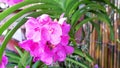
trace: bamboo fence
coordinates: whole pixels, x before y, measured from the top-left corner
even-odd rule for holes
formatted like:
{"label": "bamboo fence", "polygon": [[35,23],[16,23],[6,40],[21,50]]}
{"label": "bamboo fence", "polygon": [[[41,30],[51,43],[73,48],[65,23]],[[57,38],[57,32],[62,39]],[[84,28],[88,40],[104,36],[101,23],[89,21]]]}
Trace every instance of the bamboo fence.
{"label": "bamboo fence", "polygon": [[[98,34],[96,30],[92,30],[94,31],[90,34],[90,41],[89,52],[91,56],[95,59],[95,63],[97,63],[99,67],[100,68],[120,68],[120,41],[119,43],[120,37],[120,18],[119,14],[114,11],[108,6],[106,6],[106,10],[110,16],[110,18],[111,18],[114,29],[114,41],[111,41],[110,38],[110,30],[108,26],[109,25],[107,25],[104,23],[100,23],[100,30],[102,37],[102,38],[99,42],[98,37],[97,33]],[[116,7],[117,6],[119,9],[120,7],[120,0],[111,0],[111,3],[114,3]],[[98,23],[97,21],[96,23]]]}

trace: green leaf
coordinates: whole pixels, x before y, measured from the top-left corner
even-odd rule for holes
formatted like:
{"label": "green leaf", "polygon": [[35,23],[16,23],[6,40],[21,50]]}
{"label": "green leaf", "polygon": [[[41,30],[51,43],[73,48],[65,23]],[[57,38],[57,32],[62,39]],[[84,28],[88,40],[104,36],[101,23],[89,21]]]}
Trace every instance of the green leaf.
{"label": "green leaf", "polygon": [[4,31],[13,23],[23,15],[29,12],[33,12],[32,11],[40,8],[40,5],[35,5],[30,7],[29,7],[19,12],[14,16],[11,18],[6,22],[2,25],[0,27],[0,34],[4,33],[2,32]]}
{"label": "green leaf", "polygon": [[6,56],[10,58],[9,59],[10,61],[8,62],[18,62],[20,59],[20,57],[18,56],[19,55],[14,52],[7,50],[6,51]]}
{"label": "green leaf", "polygon": [[77,46],[76,41],[74,38],[70,37],[70,41],[72,41],[72,43],[74,46],[75,48]]}
{"label": "green leaf", "polygon": [[101,34],[100,29],[100,25],[92,21],[90,21],[90,22],[96,30],[98,34],[98,38],[101,39]]}
{"label": "green leaf", "polygon": [[76,31],[82,26],[84,26],[82,25],[89,22],[87,21],[91,21],[98,18],[96,17],[90,17],[92,18],[87,18],[85,19],[75,26]]}
{"label": "green leaf", "polygon": [[74,51],[75,49],[74,53],[79,55],[80,56],[84,57],[84,54],[81,49],[75,48]]}
{"label": "green leaf", "polygon": [[9,64],[10,63],[14,63],[16,64],[20,61],[13,58],[15,57],[11,58],[13,57],[8,57]]}
{"label": "green leaf", "polygon": [[79,56],[83,57],[88,61],[91,63],[94,61],[93,59],[89,54],[83,53],[81,49],[75,48],[75,49],[74,53],[79,55]]}
{"label": "green leaf", "polygon": [[79,10],[76,11],[73,15],[71,19],[71,24],[73,27],[74,29],[74,27],[79,19],[79,18],[83,16],[87,11],[79,9]]}
{"label": "green leaf", "polygon": [[13,67],[18,66],[16,64],[8,63],[6,67],[7,68],[15,68]]}
{"label": "green leaf", "polygon": [[105,12],[105,8],[102,6],[98,4],[89,4],[80,9],[76,11],[73,15],[71,20],[71,24],[73,27],[73,29],[79,19],[84,15],[86,15],[84,14],[90,11],[94,11],[92,10],[97,11],[99,11],[97,10],[104,12]]}
{"label": "green leaf", "polygon": [[52,0],[39,0],[41,4],[42,3],[54,5],[57,5],[55,6],[60,5],[54,0],[50,1]]}
{"label": "green leaf", "polygon": [[21,58],[18,64],[18,67],[23,67],[21,66],[26,67],[27,66],[27,62],[26,64],[27,60],[28,56],[29,58],[29,53],[25,51],[24,52],[24,53]]}
{"label": "green leaf", "polygon": [[21,22],[16,25],[13,29],[9,31],[7,35],[5,37],[5,39],[4,39],[2,44],[0,48],[0,61],[2,58],[2,56],[7,44],[11,38],[17,30],[19,28],[25,23],[26,19],[23,19]]}
{"label": "green leaf", "polygon": [[89,66],[83,63],[79,62],[67,57],[66,60],[67,61],[69,61],[73,63],[82,67],[83,68],[91,68]]}
{"label": "green leaf", "polygon": [[52,9],[56,10],[55,9],[61,11],[62,11],[62,8],[59,6],[48,4],[41,4],[40,7],[40,9],[50,10],[54,10]]}
{"label": "green leaf", "polygon": [[35,62],[32,66],[32,68],[40,68],[38,67],[42,68],[44,64],[43,62],[39,61]]}
{"label": "green leaf", "polygon": [[86,53],[85,55],[85,59],[89,61],[91,63],[95,60],[88,54],[90,53]]}
{"label": "green leaf", "polygon": [[23,54],[20,48],[16,46],[15,47],[15,48],[20,56],[21,58]]}
{"label": "green leaf", "polygon": [[10,14],[11,14],[15,11],[20,9],[20,8],[30,4],[38,3],[40,1],[38,0],[31,0],[33,1],[29,0],[31,1],[25,1],[15,5],[5,10],[1,13],[0,14],[1,18],[0,16],[0,20],[2,20],[7,16]]}
{"label": "green leaf", "polygon": [[79,4],[78,0],[66,0],[69,2],[66,9],[68,9],[66,11],[66,15],[69,16],[78,8]]}

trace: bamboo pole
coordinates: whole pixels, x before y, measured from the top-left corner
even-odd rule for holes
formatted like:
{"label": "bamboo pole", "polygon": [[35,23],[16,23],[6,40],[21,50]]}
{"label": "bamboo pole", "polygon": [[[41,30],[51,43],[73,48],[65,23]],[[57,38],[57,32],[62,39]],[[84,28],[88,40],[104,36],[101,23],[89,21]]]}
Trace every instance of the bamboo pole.
{"label": "bamboo pole", "polygon": [[[93,29],[93,31],[90,35],[90,47],[89,52],[92,57],[96,60],[97,60],[99,55],[98,56],[99,53],[98,52],[99,48],[97,48],[97,43],[96,42],[98,37],[96,36],[98,36],[97,33],[96,29]],[[91,31],[90,29],[91,32],[93,27],[91,24],[90,27]],[[94,20],[95,23],[97,23],[97,20]],[[93,64],[97,62],[95,62],[91,64],[93,65],[92,66],[96,64]],[[94,15],[93,14],[93,16],[94,16]],[[97,51],[97,52],[96,53],[96,51]]]}
{"label": "bamboo pole", "polygon": [[107,50],[108,46],[107,45],[109,41],[109,40],[108,36],[109,38],[108,31],[109,33],[108,27],[104,22],[102,25],[102,44],[103,42],[102,47],[102,54],[101,61],[102,59],[101,64],[102,64],[101,68],[107,68],[108,65],[107,64],[108,60],[107,62],[108,59],[107,58],[108,48]]}
{"label": "bamboo pole", "polygon": [[115,58],[116,64],[116,68],[120,68],[120,43],[118,42],[117,41],[118,40],[120,40],[120,20],[118,20],[120,19],[116,20],[117,26],[118,27],[116,31],[117,33],[116,43],[117,43],[116,50],[116,54],[115,52],[116,56],[116,60]]}
{"label": "bamboo pole", "polygon": [[[114,26],[115,38],[114,42],[115,44],[114,49],[115,47],[114,52],[114,68],[119,68],[119,54],[120,52],[118,48],[119,48],[118,45],[120,44],[117,43],[117,39],[119,39],[118,34],[118,27],[119,19],[118,21],[119,15],[118,13],[114,13]],[[115,1],[114,5],[118,7],[119,9],[119,0],[115,0]]]}
{"label": "bamboo pole", "polygon": [[[117,64],[117,68],[120,68],[120,43],[118,43],[117,48],[118,53],[117,54],[117,61],[118,59]],[[118,33],[118,38],[116,38],[120,40],[120,14],[118,12],[117,16],[118,20],[117,18],[118,29],[117,31]],[[117,0],[117,6],[120,10],[120,0]]]}
{"label": "bamboo pole", "polygon": [[[105,42],[105,51],[107,55],[106,55],[106,57],[105,57],[107,59],[105,62],[107,63],[105,66],[105,68],[107,67],[107,68],[114,68],[112,67],[113,64],[111,64],[112,63],[112,59],[111,58],[112,58],[112,47],[111,44],[109,43],[110,42],[110,38],[109,37],[110,36],[110,30],[109,27],[107,25],[105,25],[105,28],[106,28],[106,33],[108,37],[108,41],[107,42]],[[110,15],[111,14],[111,8],[109,6],[106,6],[106,10],[108,15]],[[109,41],[109,42],[108,42]]]}
{"label": "bamboo pole", "polygon": [[90,38],[90,50],[89,51],[91,56],[94,57],[95,53],[94,55],[95,49],[95,36],[96,32],[94,28],[92,35],[91,33]]}

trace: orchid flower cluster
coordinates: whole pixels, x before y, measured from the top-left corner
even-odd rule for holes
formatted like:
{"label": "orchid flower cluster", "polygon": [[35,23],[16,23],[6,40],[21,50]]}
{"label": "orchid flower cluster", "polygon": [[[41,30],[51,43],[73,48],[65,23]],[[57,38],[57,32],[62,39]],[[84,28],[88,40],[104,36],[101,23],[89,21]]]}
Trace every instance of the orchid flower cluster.
{"label": "orchid flower cluster", "polygon": [[70,30],[70,25],[66,23],[66,18],[61,17],[63,16],[63,14],[60,18],[58,22],[55,18],[54,22],[49,15],[45,14],[42,15],[36,18],[30,17],[25,24],[26,32],[26,38],[28,38],[24,41],[20,42],[20,47],[21,47],[27,51],[31,53],[29,54],[34,58],[33,60],[34,62],[38,61],[42,61],[43,62],[47,65],[49,65],[53,63],[53,62],[60,61],[64,61],[66,57],[68,54],[72,54],[74,50],[73,47],[69,46],[68,47],[69,39],[70,38],[68,34]]}

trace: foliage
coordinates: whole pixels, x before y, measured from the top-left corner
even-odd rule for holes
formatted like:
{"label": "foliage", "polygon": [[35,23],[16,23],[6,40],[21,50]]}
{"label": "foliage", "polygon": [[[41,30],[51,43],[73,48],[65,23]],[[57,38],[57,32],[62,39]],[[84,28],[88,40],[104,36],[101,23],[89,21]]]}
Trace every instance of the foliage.
{"label": "foliage", "polygon": [[[3,42],[1,47],[0,48],[0,61],[1,59],[1,58],[8,42],[12,37],[14,34],[26,21],[27,20],[26,17],[31,17],[29,16],[35,17],[39,16],[42,14],[48,14],[53,18],[59,18],[62,13],[65,13],[65,17],[67,17],[67,21],[72,27],[71,26],[70,37],[71,37],[70,41],[70,45],[72,45],[75,49],[75,51],[73,55],[69,56],[68,57],[64,63],[63,67],[65,64],[67,68],[68,66],[69,68],[69,64],[71,67],[75,67],[75,66],[79,68],[79,67],[84,68],[90,68],[91,65],[94,61],[90,56],[88,53],[82,51],[79,47],[75,40],[75,34],[83,25],[84,24],[89,23],[87,22],[91,23],[98,32],[99,36],[101,36],[100,29],[100,28],[99,24],[94,22],[94,20],[98,20],[103,22],[107,24],[109,27],[111,31],[110,30],[111,36],[110,35],[112,41],[114,38],[113,29],[113,25],[112,27],[111,21],[107,13],[104,5],[108,5],[112,8],[116,10],[114,11],[120,12],[120,10],[116,8],[113,4],[106,0],[98,1],[100,0],[51,0],[25,0],[25,1],[15,5],[6,9],[2,12],[0,14],[0,21],[1,21],[9,15],[17,10],[22,9],[20,8],[24,7],[28,5],[31,5],[31,6],[27,7],[23,9],[17,13],[3,24],[3,25],[0,26],[0,35],[12,24],[17,21],[18,22],[13,29],[10,30],[5,36],[5,38]],[[22,68],[26,66],[27,65],[29,65],[35,68],[42,66],[45,67],[48,67],[41,62],[32,63],[32,57],[30,57],[29,53],[26,52],[21,50],[19,47],[16,47],[18,54],[14,53],[15,52],[6,51],[7,56],[9,57],[9,63],[8,67],[11,66],[17,65]],[[80,17],[81,18],[84,17],[84,19],[79,22]],[[71,65],[70,64],[73,64],[73,66]],[[34,4],[32,5],[31,4]]]}

